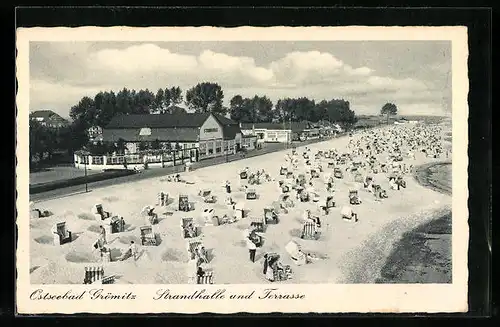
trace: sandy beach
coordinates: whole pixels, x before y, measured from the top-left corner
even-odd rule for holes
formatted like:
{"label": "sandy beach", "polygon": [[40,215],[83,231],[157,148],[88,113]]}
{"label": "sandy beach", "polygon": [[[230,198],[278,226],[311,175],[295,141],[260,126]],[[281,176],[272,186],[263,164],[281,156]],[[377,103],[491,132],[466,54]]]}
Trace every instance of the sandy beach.
{"label": "sandy beach", "polygon": [[[37,208],[51,211],[53,216],[30,220],[30,275],[32,284],[82,284],[85,266],[104,266],[106,275],[113,274],[117,275],[116,284],[187,284],[187,258],[186,243],[181,234],[180,222],[183,217],[192,217],[201,225],[203,208],[213,208],[216,213],[226,212],[224,182],[230,180],[233,190],[232,197],[249,209],[249,217],[262,217],[264,209],[279,198],[278,180],[283,179],[278,173],[288,150],[182,173],[182,178],[194,184],[168,182],[165,177],[148,179],[128,184],[105,187],[87,193],[35,203]],[[335,206],[329,214],[321,217],[323,224],[319,240],[301,240],[302,212],[307,208],[316,210],[316,203],[295,201],[296,207],[287,214],[280,214],[280,224],[269,225],[264,235],[264,245],[258,249],[255,263],[250,262],[242,233],[250,225],[250,218],[244,218],[233,224],[201,227],[203,242],[211,257],[208,268],[214,271],[214,282],[220,284],[268,283],[262,272],[263,255],[268,251],[280,254],[282,263],[291,265],[294,278],[278,283],[365,283],[384,282],[381,273],[396,245],[405,233],[451,211],[451,195],[422,185],[411,174],[404,177],[408,187],[398,191],[390,189],[385,174],[375,175],[376,181],[388,192],[388,198],[378,201],[346,172],[344,178],[335,182]],[[126,223],[126,231],[106,236],[114,258],[127,249],[131,239],[139,245],[139,258],[100,264],[98,252],[92,246],[98,237],[99,223],[91,213],[92,206],[100,202],[105,210],[123,217]],[[161,222],[154,226],[161,238],[159,246],[141,246],[139,227],[145,224],[140,212],[144,206],[156,204],[157,194],[162,191],[168,193],[172,200],[168,206],[155,209]],[[264,169],[275,180],[254,186],[259,196],[258,200],[244,200],[245,193],[237,190],[242,183],[238,173],[247,166],[253,171]],[[283,247],[292,239],[306,251],[321,259],[302,266],[295,266]],[[363,203],[355,208],[360,219],[357,223],[346,222],[340,218],[340,208],[349,203],[348,191],[357,188]],[[53,245],[50,229],[53,224],[64,220],[75,238],[72,242],[59,246]],[[350,139],[348,136],[306,146],[313,152],[335,148],[341,152],[346,151]],[[417,152],[414,159],[404,159],[414,167],[441,162],[445,159],[430,158]],[[195,210],[190,212],[176,212],[179,194],[186,194],[195,205]],[[210,189],[219,200],[214,204],[205,204],[197,193],[203,189]],[[314,186],[324,197],[323,178],[318,178]],[[326,161],[322,161],[326,173],[334,170],[327,168]],[[296,147],[299,154],[304,151],[304,147]],[[358,139],[362,134],[356,134],[351,138]]]}

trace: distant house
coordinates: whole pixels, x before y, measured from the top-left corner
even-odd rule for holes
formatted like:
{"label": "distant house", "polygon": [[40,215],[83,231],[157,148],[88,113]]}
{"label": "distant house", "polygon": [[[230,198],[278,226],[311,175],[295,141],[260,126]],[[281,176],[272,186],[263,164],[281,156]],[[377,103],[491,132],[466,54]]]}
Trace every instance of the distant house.
{"label": "distant house", "polygon": [[89,141],[94,142],[103,141],[102,133],[103,129],[101,127],[97,126],[93,126],[87,129],[87,134],[89,138]]}
{"label": "distant house", "polygon": [[65,119],[56,113],[50,110],[40,110],[30,113],[30,119],[38,122],[43,126],[49,127],[52,128],[59,128],[68,126],[69,124],[68,120]]}
{"label": "distant house", "polygon": [[257,136],[257,143],[290,143],[292,140],[302,138],[308,137],[303,135],[308,132],[308,124],[305,122],[287,122],[283,123],[241,123],[240,126],[243,135],[253,135]]}
{"label": "distant house", "polygon": [[180,112],[171,114],[116,115],[102,131],[102,141],[117,143],[121,138],[125,143],[128,153],[138,153],[140,142],[159,142],[161,149],[176,149],[188,151],[200,159],[220,156],[234,153],[241,148],[242,134],[238,123],[220,115],[209,113],[189,113]]}

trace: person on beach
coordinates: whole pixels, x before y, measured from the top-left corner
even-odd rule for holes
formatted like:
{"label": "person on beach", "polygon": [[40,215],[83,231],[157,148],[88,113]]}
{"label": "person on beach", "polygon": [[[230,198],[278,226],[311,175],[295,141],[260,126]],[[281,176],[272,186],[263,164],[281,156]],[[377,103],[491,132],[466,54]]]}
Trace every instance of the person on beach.
{"label": "person on beach", "polygon": [[106,237],[106,232],[103,226],[101,225],[100,224],[99,240],[101,245],[103,246],[107,244]]}
{"label": "person on beach", "polygon": [[246,239],[246,242],[249,253],[249,258],[252,263],[255,262],[255,256],[257,247],[256,246],[255,244],[251,239],[249,235]]}
{"label": "person on beach", "polygon": [[123,255],[118,258],[119,261],[123,261],[131,257],[133,257],[135,262],[138,258],[138,250],[137,245],[133,242],[135,241],[131,241],[129,248],[125,251]]}

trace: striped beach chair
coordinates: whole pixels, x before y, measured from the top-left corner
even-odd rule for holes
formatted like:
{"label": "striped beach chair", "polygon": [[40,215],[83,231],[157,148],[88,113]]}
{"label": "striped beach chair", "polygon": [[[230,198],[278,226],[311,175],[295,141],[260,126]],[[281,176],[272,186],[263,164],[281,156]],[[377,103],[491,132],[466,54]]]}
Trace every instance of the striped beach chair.
{"label": "striped beach chair", "polygon": [[157,196],[157,204],[160,206],[167,206],[168,202],[168,194],[164,192],[159,192]]}
{"label": "striped beach chair", "polygon": [[265,229],[266,221],[265,217],[261,217],[257,218],[252,218],[252,220],[249,226],[254,228],[256,232],[261,232],[261,233],[265,232]]}
{"label": "striped beach chair", "polygon": [[317,224],[313,221],[307,221],[303,223],[302,230],[301,238],[304,239],[316,239],[317,237]]}
{"label": "striped beach chair", "polygon": [[100,280],[104,277],[104,271],[103,267],[98,267],[92,266],[90,267],[86,266],[85,269],[84,284],[91,284],[95,283]]}
{"label": "striped beach chair", "polygon": [[211,272],[204,272],[206,273],[202,276],[197,276],[197,284],[214,284],[213,272],[209,271]]}
{"label": "striped beach chair", "polygon": [[187,248],[188,254],[191,260],[196,259],[197,255],[197,253],[196,249],[201,246],[203,246],[203,244],[201,240],[189,240],[187,244]]}

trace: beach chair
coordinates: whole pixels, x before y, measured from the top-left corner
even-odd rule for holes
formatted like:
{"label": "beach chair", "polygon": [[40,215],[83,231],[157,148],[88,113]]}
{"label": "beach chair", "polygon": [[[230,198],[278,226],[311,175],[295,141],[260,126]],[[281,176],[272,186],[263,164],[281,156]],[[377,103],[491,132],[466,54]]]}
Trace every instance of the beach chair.
{"label": "beach chair", "polygon": [[327,209],[335,207],[335,203],[334,198],[333,196],[327,196],[326,200],[326,204],[325,205]]}
{"label": "beach chair", "polygon": [[282,175],[286,176],[288,172],[288,171],[287,167],[282,167],[284,166],[280,167],[280,175]]}
{"label": "beach chair", "polygon": [[[101,262],[103,263],[107,263],[112,262],[111,249],[108,248],[104,246],[100,248],[100,252]],[[98,241],[96,243],[100,241],[98,239]],[[98,247],[99,249],[99,245],[97,245]],[[95,245],[94,246],[95,248]]]}
{"label": "beach chair", "polygon": [[362,183],[364,182],[363,175],[360,173],[356,173],[354,177],[354,181],[357,183]]}
{"label": "beach chair", "polygon": [[352,205],[357,205],[361,204],[361,200],[358,194],[358,191],[356,190],[350,190],[349,193],[349,203]]}
{"label": "beach chair", "polygon": [[101,221],[111,217],[112,216],[110,212],[104,211],[102,204],[97,204],[93,206],[92,212],[94,216],[97,221]]}
{"label": "beach chair", "polygon": [[366,189],[370,189],[368,188],[372,185],[373,181],[373,178],[369,176],[367,176],[364,181],[363,183],[363,187]]}
{"label": "beach chair", "polygon": [[214,284],[213,272],[209,271],[211,272],[206,272],[201,276],[197,276],[197,284]]}
{"label": "beach chair", "polygon": [[275,282],[278,281],[283,281],[292,278],[292,271],[290,265],[283,265],[280,260],[280,255],[276,253],[272,252],[266,254],[267,267],[266,275],[271,268],[273,277],[271,281]]}
{"label": "beach chair", "polygon": [[396,179],[396,184],[403,188],[406,188],[406,181],[400,176],[399,175]]}
{"label": "beach chair", "polygon": [[386,198],[388,197],[386,191],[382,189],[380,185],[376,184],[374,184],[373,186],[372,184],[373,192],[376,198],[381,199]]}
{"label": "beach chair", "polygon": [[311,178],[319,178],[320,176],[317,170],[315,169],[311,169],[310,172]]}
{"label": "beach chair", "polygon": [[275,209],[271,207],[266,207],[268,208],[264,208],[264,219],[266,224],[268,224],[270,222],[276,224],[279,222],[279,218],[277,213],[276,213]]}
{"label": "beach chair", "polygon": [[307,263],[307,258],[306,254],[302,252],[299,246],[296,242],[292,241],[289,241],[285,247],[285,250],[292,260],[298,267]]}
{"label": "beach chair", "polygon": [[380,168],[383,173],[388,173],[388,169],[386,164],[381,164]]}
{"label": "beach chair", "polygon": [[[220,223],[218,223],[218,219],[215,215],[215,210],[212,208],[207,208],[203,209],[201,216],[204,222],[205,226],[216,226]],[[214,222],[214,216],[217,220],[217,223]]]}
{"label": "beach chair", "polygon": [[159,192],[157,196],[158,202],[157,200],[157,205],[162,206],[166,206],[168,205],[168,201],[169,197],[167,193],[163,192]]}
{"label": "beach chair", "polygon": [[183,237],[184,238],[194,238],[200,235],[198,226],[195,225],[194,220],[193,218],[181,218],[181,229]]}
{"label": "beach chair", "polygon": [[306,178],[305,174],[299,174],[298,177],[298,182],[299,182],[298,184],[302,186],[306,184]]}
{"label": "beach chair", "polygon": [[309,193],[302,189],[303,190],[299,191],[298,197],[299,195],[300,202],[308,202],[310,201],[310,197]]}
{"label": "beach chair", "polygon": [[216,203],[216,198],[215,196],[211,194],[211,190],[209,189],[206,189],[202,190],[197,194],[203,198],[204,203]]}
{"label": "beach chair", "polygon": [[179,194],[179,203],[178,207],[179,211],[188,212],[193,209],[192,208],[192,207],[188,200],[188,196],[186,195],[181,194],[180,196]]}
{"label": "beach chair", "polygon": [[317,223],[311,220],[308,220],[303,223],[302,227],[301,238],[304,239],[316,240],[317,238],[317,231],[318,233],[317,227]]}
{"label": "beach chair", "polygon": [[248,178],[248,174],[247,171],[241,171],[240,174],[240,179],[244,180]]}
{"label": "beach chair", "polygon": [[34,207],[34,202],[30,202],[30,218],[32,219],[36,219],[50,216],[51,214],[50,212],[46,210],[42,211]]}
{"label": "beach chair", "polygon": [[249,200],[253,200],[257,199],[257,194],[255,189],[247,189],[246,192],[246,199]]}
{"label": "beach chair", "polygon": [[289,171],[289,172],[286,173],[286,178],[289,179],[293,179],[294,177],[293,173]]}
{"label": "beach chair", "polygon": [[117,233],[124,232],[125,230],[125,222],[122,217],[117,216],[113,216],[111,219],[110,223],[111,229],[111,233]]}
{"label": "beach chair", "polygon": [[154,207],[149,206],[145,206],[141,211],[141,215],[145,220],[146,224],[150,224],[153,225],[158,224],[159,221],[158,216],[157,214],[152,211],[154,211]]}
{"label": "beach chair", "polygon": [[340,212],[341,216],[342,219],[344,220],[357,222],[358,221],[358,217],[356,213],[352,210],[352,208],[348,206],[343,206],[345,207],[342,207]]}
{"label": "beach chair", "polygon": [[149,226],[141,226],[140,228],[141,244],[144,246],[157,246],[158,244],[157,236],[153,231],[152,226],[148,225]]}
{"label": "beach chair", "polygon": [[187,243],[187,249],[190,260],[196,260],[199,262],[208,262],[208,260],[206,256],[206,250],[204,249],[203,242],[199,239],[189,239]]}
{"label": "beach chair", "polygon": [[343,177],[343,173],[341,169],[337,167],[338,168],[334,168],[334,177],[340,179],[344,178]]}
{"label": "beach chair", "polygon": [[40,216],[41,211],[35,208],[34,207],[34,202],[30,202],[29,206],[30,208],[30,218],[32,219],[37,218],[35,219],[40,218],[41,214]]}
{"label": "beach chair", "polygon": [[52,229],[54,245],[62,245],[68,243],[72,241],[72,232],[66,229],[66,222],[61,222],[53,225]]}
{"label": "beach chair", "polygon": [[279,186],[280,188],[282,193],[288,193],[290,191],[290,187],[282,181],[279,182]]}
{"label": "beach chair", "polygon": [[104,275],[104,268],[102,267],[87,267],[89,266],[85,267],[85,274],[83,283],[86,284],[102,283],[102,279],[105,278]]}
{"label": "beach chair", "polygon": [[279,197],[279,201],[282,206],[286,208],[290,208],[294,207],[294,203],[290,197],[289,194],[281,194]]}
{"label": "beach chair", "polygon": [[256,231],[254,232],[264,233],[266,228],[266,221],[265,217],[260,218],[260,217],[258,218],[252,218],[251,220],[250,227],[254,229]]}

